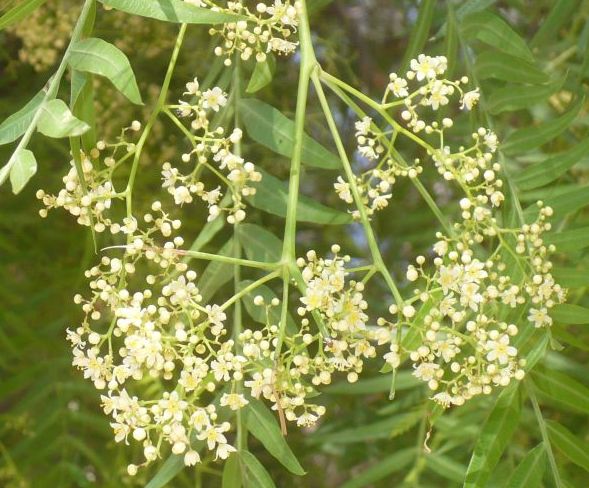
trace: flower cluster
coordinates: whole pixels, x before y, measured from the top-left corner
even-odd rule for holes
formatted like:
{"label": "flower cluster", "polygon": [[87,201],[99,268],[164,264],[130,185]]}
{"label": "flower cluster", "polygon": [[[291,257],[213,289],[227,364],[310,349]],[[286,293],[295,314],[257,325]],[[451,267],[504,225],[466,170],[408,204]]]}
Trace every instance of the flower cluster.
{"label": "flower cluster", "polygon": [[[256,190],[250,183],[261,181],[261,174],[256,169],[253,163],[247,162],[240,156],[235,153],[234,146],[241,141],[242,133],[241,129],[234,129],[229,136],[224,136],[225,130],[221,127],[213,128],[210,120],[211,114],[216,113],[227,104],[227,96],[218,86],[201,92],[197,78],[186,84],[187,92],[184,93],[192,97],[190,101],[181,100],[177,107],[179,115],[190,119],[191,132],[185,129],[185,134],[189,139],[193,147],[191,151],[182,155],[182,161],[186,164],[196,161],[190,173],[184,173],[166,161],[162,168],[163,186],[174,198],[175,204],[180,205],[192,202],[194,194],[207,203],[209,211],[209,220],[213,220],[223,211],[228,213],[227,220],[231,224],[243,221],[246,215],[244,208],[243,197],[254,195]],[[219,205],[223,193],[220,186],[207,191],[199,176],[205,168],[212,172],[231,193],[233,206],[224,208]]]}
{"label": "flower cluster", "polygon": [[129,127],[124,128],[115,143],[108,143],[101,141],[87,154],[80,152],[78,168],[73,158],[70,162],[70,168],[68,172],[62,179],[64,186],[56,195],[48,194],[43,190],[39,190],[36,195],[38,199],[42,201],[46,208],[39,210],[40,217],[47,217],[48,210],[61,207],[72,215],[76,217],[78,224],[85,226],[92,226],[96,232],[103,232],[108,227],[113,234],[121,232],[128,234],[134,232],[134,226],[129,222],[125,222],[121,225],[111,220],[106,214],[111,207],[113,199],[123,198],[126,194],[116,192],[112,181],[114,171],[126,160],[133,155],[136,149],[135,144],[127,139],[127,133],[137,133],[141,128],[140,121],[133,121]]}
{"label": "flower cluster", "polygon": [[[380,129],[370,116],[365,116],[356,123],[356,137],[359,156],[372,163],[373,167],[359,175],[356,182],[362,201],[368,215],[387,207],[392,195],[392,188],[399,177],[415,178],[424,171],[420,159],[409,162],[402,157],[394,146],[398,136],[407,130],[387,113],[388,109],[402,107],[401,118],[415,134],[423,131],[427,134],[438,134],[442,142],[445,129],[452,127],[453,121],[449,118],[444,118],[440,124],[436,121],[429,124],[419,114],[420,107],[428,107],[434,111],[449,103],[450,97],[456,93],[460,94],[461,108],[471,110],[479,98],[478,89],[468,92],[463,92],[462,85],[468,83],[467,76],[453,82],[442,78],[447,68],[447,61],[444,56],[430,57],[422,54],[410,62],[411,68],[403,78],[392,72],[380,106],[385,121],[389,127],[385,130]],[[348,184],[340,178],[334,185],[336,192],[342,200],[349,204],[354,202]],[[496,137],[490,132],[477,136],[476,147],[464,151],[466,157],[479,148],[479,144],[496,145]],[[359,213],[356,209],[352,214],[355,218],[359,218]],[[418,83],[414,88],[409,87],[411,82]],[[391,102],[386,101],[391,95],[395,99]]]}
{"label": "flower cluster", "polygon": [[212,35],[218,35],[222,41],[215,49],[215,55],[224,57],[225,66],[231,66],[233,53],[239,53],[241,60],[247,60],[254,56],[257,62],[266,62],[267,52],[274,52],[280,55],[287,55],[293,53],[298,45],[296,41],[290,40],[296,31],[298,23],[297,3],[290,0],[274,0],[270,2],[257,2],[254,9],[250,9],[242,1],[227,1],[225,6],[205,0],[184,0],[197,6],[239,15],[244,19],[227,23],[220,28],[211,28],[208,32]]}
{"label": "flower cluster", "polygon": [[[408,164],[394,146],[399,135],[410,139],[426,152],[444,182],[454,182],[465,195],[458,202],[459,220],[453,224],[442,221],[447,232],[439,232],[433,248],[432,267],[426,266],[426,258],[420,255],[407,271],[407,281],[419,283],[414,296],[402,304],[393,304],[389,310],[396,318],[393,322],[380,318],[377,323],[393,332],[389,350],[383,358],[394,369],[399,367],[403,358],[407,356],[413,361],[414,375],[428,384],[435,401],[444,406],[459,405],[478,394],[489,394],[495,386],[505,386],[513,379],[523,379],[525,360],[519,357],[516,337],[521,327],[541,327],[551,325],[550,308],[564,301],[566,292],[552,277],[550,256],[556,249],[544,243],[543,234],[552,228],[547,220],[553,211],[539,202],[539,211],[535,222],[525,225],[522,215],[520,227],[503,224],[497,211],[505,199],[500,165],[494,157],[499,145],[496,133],[482,127],[472,134],[472,144],[452,149],[445,132],[453,126],[453,121],[447,118],[429,123],[421,113],[425,108],[435,112],[449,103],[452,96],[460,94],[460,108],[471,110],[479,98],[478,88],[465,93],[461,87],[469,82],[466,77],[453,81],[442,78],[448,65],[444,56],[432,57],[421,54],[409,64],[411,68],[402,78],[393,72],[378,111],[388,125],[387,130],[381,130],[368,115],[355,124],[359,155],[377,165],[351,182],[339,178],[334,187],[342,200],[354,204],[350,184],[357,187],[368,215],[387,206],[395,179],[404,175],[415,180],[424,169],[420,158]],[[325,298],[311,285],[310,304]],[[397,122],[389,112],[390,108],[400,108],[401,122]],[[410,329],[416,340],[404,339],[400,331]],[[528,323],[518,323],[527,314]],[[359,217],[357,209],[352,215]]]}

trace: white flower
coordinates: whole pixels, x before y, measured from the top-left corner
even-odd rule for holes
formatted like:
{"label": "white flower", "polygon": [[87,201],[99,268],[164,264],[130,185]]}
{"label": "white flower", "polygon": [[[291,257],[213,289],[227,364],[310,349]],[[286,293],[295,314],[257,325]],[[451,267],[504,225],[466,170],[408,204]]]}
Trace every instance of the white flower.
{"label": "white flower", "polygon": [[206,91],[202,95],[204,108],[210,108],[218,113],[220,107],[225,106],[227,102],[226,94],[219,87],[215,87]]}
{"label": "white flower", "polygon": [[403,98],[408,97],[409,93],[407,89],[407,81],[403,78],[397,76],[397,75],[393,73],[389,76],[391,80],[388,86],[389,90],[398,98]]}
{"label": "white flower", "polygon": [[497,360],[500,364],[505,364],[509,362],[509,358],[517,355],[517,349],[514,347],[509,345],[509,337],[507,334],[503,334],[498,340],[491,340],[487,341],[485,347],[488,352],[486,357],[488,361],[493,362]]}
{"label": "white flower", "polygon": [[553,322],[552,318],[548,314],[547,308],[543,308],[538,309],[530,308],[528,317],[528,320],[534,323],[535,327],[538,328],[545,326],[550,326]]}
{"label": "white flower", "polygon": [[238,410],[243,407],[249,403],[244,397],[243,395],[234,393],[229,394],[225,393],[221,396],[220,405],[223,406],[228,406],[232,410]]}
{"label": "white flower", "polygon": [[415,369],[413,373],[417,378],[427,382],[435,378],[437,374],[436,374],[440,367],[437,363],[426,363],[428,362],[419,364]]}
{"label": "white flower", "polygon": [[477,89],[464,93],[461,102],[461,109],[471,110],[478,101],[480,97],[479,88],[475,88]]}

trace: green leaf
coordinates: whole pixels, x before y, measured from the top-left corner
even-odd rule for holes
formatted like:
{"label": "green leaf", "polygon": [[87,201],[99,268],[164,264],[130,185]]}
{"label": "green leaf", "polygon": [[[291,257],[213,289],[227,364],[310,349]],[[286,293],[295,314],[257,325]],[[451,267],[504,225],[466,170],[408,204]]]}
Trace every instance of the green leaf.
{"label": "green leaf", "polygon": [[568,268],[556,266],[552,269],[552,273],[558,283],[567,288],[580,288],[589,286],[589,273],[583,269]]}
{"label": "green leaf", "polygon": [[169,482],[177,476],[185,467],[182,455],[177,455],[171,454],[156,474],[145,486],[145,488],[164,488],[170,486]]}
{"label": "green leaf", "polygon": [[413,26],[401,65],[400,72],[405,73],[409,67],[410,61],[422,52],[427,40],[429,32],[434,16],[436,4],[436,0],[425,0],[421,2],[418,16],[414,26]]}
{"label": "green leaf", "polygon": [[76,70],[92,73],[102,76],[110,80],[113,85],[126,97],[133,103],[138,104],[142,104],[142,100],[132,68],[126,55],[119,49],[115,46],[101,39],[95,38],[89,38],[77,42],[72,45],[68,61],[71,67]]}
{"label": "green leaf", "polygon": [[582,99],[566,113],[555,119],[544,123],[538,126],[519,129],[509,135],[505,141],[501,146],[501,150],[507,154],[515,154],[524,152],[539,147],[558,136],[568,128],[576,117],[582,107],[584,99]]}
{"label": "green leaf", "polygon": [[[260,167],[258,171],[262,173],[262,180],[252,185],[257,189],[255,195],[248,198],[249,203],[254,207],[280,217],[285,217],[286,215],[288,196],[288,184],[263,171]],[[298,200],[297,209],[297,220],[319,224],[328,224],[337,225],[350,223],[352,220],[350,215],[344,212],[323,205],[304,195],[300,195]]]}
{"label": "green leaf", "polygon": [[276,65],[275,57],[271,54],[268,54],[264,62],[256,62],[256,64],[246,90],[247,93],[254,93],[265,87],[267,85],[272,81]]}
{"label": "green leaf", "polygon": [[239,240],[243,247],[247,256],[251,260],[265,262],[276,262],[280,261],[282,252],[282,240],[263,227],[255,224],[244,223],[237,226],[237,231]]}
{"label": "green leaf", "polygon": [[10,171],[10,179],[13,193],[18,194],[24,187],[37,170],[37,163],[34,154],[29,150],[25,149],[21,149],[16,155],[15,161]]}
{"label": "green leaf", "polygon": [[457,462],[450,458],[450,457],[435,453],[433,453],[426,457],[427,466],[433,471],[439,475],[445,478],[458,483],[463,483],[466,467],[462,464]]}
{"label": "green leaf", "polygon": [[556,422],[547,420],[546,424],[550,440],[569,460],[581,467],[585,470],[589,472],[589,443],[586,442],[578,438],[563,426]]}
{"label": "green leaf", "polygon": [[503,18],[496,14],[489,11],[481,11],[467,16],[461,23],[461,27],[463,35],[466,39],[477,39],[484,43],[508,54],[534,63],[534,58],[524,39],[518,34],[512,28]]}
{"label": "green leaf", "polygon": [[73,115],[87,122],[91,129],[81,136],[83,150],[88,154],[96,144],[96,116],[94,106],[94,97],[93,78],[90,74],[74,70],[73,69],[72,74],[70,105]]}
{"label": "green leaf", "polygon": [[[226,263],[218,261],[211,261],[207,266],[201,276],[199,282],[199,290],[205,304],[221,287],[232,279],[233,275],[233,264]],[[234,249],[233,236],[218,250],[217,254],[225,256],[231,256]]]}
{"label": "green leaf", "polygon": [[509,85],[492,91],[487,102],[487,108],[492,115],[504,112],[514,111],[530,107],[536,104],[546,101],[550,95],[561,89],[566,78],[562,77],[544,85],[528,85],[524,86],[518,85]]}
{"label": "green leaf", "polygon": [[0,17],[0,31],[1,31],[23,19],[34,11],[46,2],[46,0],[25,0],[9,10]]}
{"label": "green leaf", "polygon": [[475,63],[475,71],[478,79],[487,79],[492,78],[513,83],[543,84],[549,81],[548,75],[541,70],[534,64],[530,62],[510,55],[505,53],[490,50],[480,53],[477,57]]}
{"label": "green leaf", "polygon": [[583,158],[589,150],[589,139],[578,144],[571,149],[554,155],[541,162],[535,164],[525,169],[515,177],[515,182],[520,189],[527,190],[533,189],[547,184],[555,180],[562,175]]}
{"label": "green leaf", "polygon": [[544,370],[535,369],[531,373],[534,384],[550,401],[569,408],[575,411],[589,414],[589,388],[565,374],[552,370]]}
{"label": "green leaf", "polygon": [[467,469],[466,477],[463,488],[479,488],[486,485],[492,471],[498,463],[514,432],[519,422],[521,407],[516,383],[513,383],[499,394],[497,401],[487,420],[483,426]]}
{"label": "green leaf", "polygon": [[554,244],[559,252],[572,252],[577,251],[589,246],[589,227],[585,227],[556,233],[548,233],[544,240],[546,244]]}
{"label": "green leaf", "polygon": [[222,488],[241,488],[242,484],[241,470],[239,462],[239,454],[230,455],[225,462],[222,478]]}
{"label": "green leaf", "polygon": [[84,133],[90,129],[89,125],[75,117],[70,111],[67,105],[61,99],[55,99],[48,102],[41,107],[41,113],[38,120],[37,127],[38,131],[49,137],[56,138],[60,138],[74,136],[78,136]]}
{"label": "green leaf", "polygon": [[[246,130],[250,138],[277,153],[287,157],[291,157],[294,147],[294,122],[270,105],[255,99],[240,99],[239,104],[239,111]],[[326,169],[338,169],[341,165],[339,158],[310,137],[306,133],[303,137],[302,160],[305,165]]]}
{"label": "green leaf", "polygon": [[[456,9],[454,16],[456,21],[460,22],[466,17],[471,14],[485,9],[490,6],[496,3],[497,0],[467,0],[460,3],[460,7]],[[447,22],[445,22],[440,29],[433,38],[437,38],[445,34],[447,29]]]}
{"label": "green leaf", "polygon": [[406,428],[407,424],[411,426],[415,424],[414,420],[418,416],[422,418],[427,414],[420,408],[419,409],[411,410],[384,418],[384,419],[369,423],[365,423],[361,425],[343,429],[339,431],[332,431],[328,433],[315,433],[310,440],[311,443],[327,443],[348,444],[390,438],[392,432],[396,430],[400,425]]}
{"label": "green leaf", "polygon": [[197,7],[181,0],[98,0],[107,6],[132,14],[168,22],[177,23],[200,24],[216,24],[228,22],[234,22],[245,17],[229,13],[220,12],[216,12],[206,8]]}
{"label": "green leaf", "polygon": [[242,468],[243,477],[242,480],[244,483],[245,488],[275,488],[275,485],[267,471],[254,455],[249,452],[244,450],[239,452],[239,457]]}
{"label": "green leaf", "polygon": [[301,476],[305,474],[305,472],[288,445],[274,416],[262,402],[252,397],[246,407],[247,414],[246,419],[246,424],[249,432],[263,444],[267,451],[292,473]]}
{"label": "green leaf", "polygon": [[534,36],[530,43],[530,47],[539,47],[543,45],[547,45],[549,41],[557,35],[559,29],[575,12],[578,2],[577,0],[559,0],[552,5],[554,5],[546,18],[540,23],[540,27]]}
{"label": "green leaf", "polygon": [[507,483],[506,488],[536,488],[540,487],[546,464],[546,454],[543,443],[528,452],[512,474]]}
{"label": "green leaf", "polygon": [[412,461],[415,456],[415,448],[406,448],[397,451],[374,464],[369,468],[357,474],[350,480],[343,484],[340,488],[364,488],[375,482],[383,479],[388,476],[405,468]]}
{"label": "green leaf", "polygon": [[14,141],[24,134],[31,123],[45,96],[45,91],[40,91],[21,109],[3,121],[3,122],[0,126],[0,145],[10,143]]}

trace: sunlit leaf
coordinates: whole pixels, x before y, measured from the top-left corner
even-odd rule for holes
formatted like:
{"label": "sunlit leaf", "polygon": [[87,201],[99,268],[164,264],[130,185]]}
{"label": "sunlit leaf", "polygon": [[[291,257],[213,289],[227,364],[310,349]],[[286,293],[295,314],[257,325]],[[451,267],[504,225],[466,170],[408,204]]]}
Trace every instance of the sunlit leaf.
{"label": "sunlit leaf", "polygon": [[32,122],[35,114],[39,108],[45,96],[45,91],[40,91],[21,109],[3,121],[0,125],[0,144],[7,144],[14,141],[24,134],[27,129]]}
{"label": "sunlit leaf", "polygon": [[77,42],[72,45],[68,61],[72,68],[81,71],[96,74],[106,78],[126,97],[133,103],[138,104],[142,104],[141,96],[137,84],[132,68],[126,55],[117,47],[99,38],[89,38]]}
{"label": "sunlit leaf", "polygon": [[10,171],[10,177],[13,193],[17,194],[21,191],[30,179],[37,171],[37,162],[33,153],[30,150],[22,149],[15,155],[15,161]]}
{"label": "sunlit leaf", "polygon": [[46,2],[48,0],[24,0],[17,5],[6,12],[0,17],[0,31],[18,22],[26,17]]}
{"label": "sunlit leaf", "polygon": [[90,126],[73,115],[67,106],[62,100],[55,99],[48,102],[41,107],[41,113],[37,125],[37,130],[45,135],[49,137],[58,138],[78,136],[90,130]]}
{"label": "sunlit leaf", "polygon": [[211,9],[198,7],[182,0],[98,0],[102,3],[108,6],[127,13],[164,21],[175,23],[204,24],[216,24],[235,21],[244,17],[229,13],[212,11]]}

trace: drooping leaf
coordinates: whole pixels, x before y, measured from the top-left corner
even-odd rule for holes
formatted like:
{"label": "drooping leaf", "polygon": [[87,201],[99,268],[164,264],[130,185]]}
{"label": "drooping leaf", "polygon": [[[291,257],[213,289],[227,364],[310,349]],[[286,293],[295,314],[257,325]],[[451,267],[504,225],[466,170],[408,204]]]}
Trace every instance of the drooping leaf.
{"label": "drooping leaf", "polygon": [[356,475],[351,479],[342,485],[340,488],[362,488],[369,486],[373,483],[384,479],[388,476],[405,468],[413,460],[416,452],[414,448],[407,448],[397,451],[372,465],[372,466]]}
{"label": "drooping leaf", "polygon": [[77,42],[72,45],[68,61],[72,68],[81,71],[96,74],[106,78],[126,97],[133,103],[138,104],[142,104],[142,100],[132,68],[126,55],[118,48],[112,44],[98,38],[88,38]]}
{"label": "drooping leaf", "polygon": [[495,114],[508,111],[514,111],[530,107],[536,104],[546,101],[548,97],[560,89],[565,81],[564,77],[544,85],[528,85],[524,86],[511,84],[501,88],[493,90],[488,98],[487,107],[490,113]]}
{"label": "drooping leaf", "polygon": [[46,2],[46,0],[24,0],[17,5],[6,12],[0,17],[0,31],[1,31],[23,19],[34,11]]}
{"label": "drooping leaf", "polygon": [[22,149],[15,155],[15,161],[10,171],[10,179],[13,193],[18,194],[30,179],[37,171],[37,163],[34,155],[30,150]]}
{"label": "drooping leaf", "polygon": [[521,407],[519,399],[517,384],[512,384],[501,392],[491,413],[483,426],[467,469],[466,477],[463,488],[478,488],[486,485],[492,471],[498,463],[514,432],[519,422]]}
{"label": "drooping leaf", "polygon": [[[256,189],[255,195],[248,198],[249,203],[254,207],[280,217],[285,217],[286,215],[288,196],[288,185],[280,180],[260,169],[257,170],[263,174],[261,181],[253,185]],[[348,214],[321,204],[310,198],[303,195],[299,195],[297,210],[297,220],[307,222],[319,224],[328,224],[337,225],[346,224],[351,222],[351,216]]]}
{"label": "drooping leaf", "polygon": [[546,453],[543,444],[540,444],[526,454],[526,455],[509,478],[506,488],[536,488],[540,487],[546,464]]}
{"label": "drooping leaf", "polygon": [[547,184],[555,180],[586,156],[589,149],[589,140],[585,140],[567,151],[553,155],[548,158],[525,169],[516,176],[515,181],[518,187],[524,190],[534,189]]}
{"label": "drooping leaf", "polygon": [[[291,157],[294,147],[294,122],[270,105],[256,99],[242,99],[239,103],[239,110],[245,128],[250,138],[277,153],[287,157]],[[302,161],[305,165],[327,169],[336,169],[340,167],[339,158],[306,134],[303,136]]]}
{"label": "drooping leaf", "polygon": [[261,401],[251,398],[246,408],[246,424],[249,432],[263,444],[267,451],[292,473],[301,476],[305,474],[305,472],[287,443],[283,435],[275,417]]}
{"label": "drooping leaf", "polygon": [[273,78],[276,65],[276,61],[272,54],[268,54],[264,62],[257,62],[254,69],[246,90],[247,93],[254,93],[263,88],[271,82]]}
{"label": "drooping leaf", "polygon": [[21,109],[3,121],[0,127],[0,145],[11,143],[23,135],[31,123],[45,96],[45,91],[40,91]]}
{"label": "drooping leaf", "polygon": [[589,414],[589,388],[565,374],[553,370],[547,369],[543,370],[535,369],[531,373],[534,384],[545,396],[548,400],[562,406],[570,408],[574,411]]}
{"label": "drooping leaf", "polygon": [[550,440],[569,460],[581,467],[585,470],[589,472],[589,443],[586,442],[580,439],[559,423],[552,421],[546,421],[546,424]]}
{"label": "drooping leaf", "polygon": [[420,5],[416,22],[411,31],[407,47],[401,65],[401,72],[406,72],[409,67],[410,61],[423,51],[423,47],[425,46],[434,16],[435,12],[436,2],[435,0],[424,0]]}
{"label": "drooping leaf", "polygon": [[461,23],[461,27],[463,35],[466,39],[471,39],[475,38],[486,44],[515,57],[534,63],[534,58],[524,39],[501,17],[495,13],[488,11],[480,11],[467,16]]}
{"label": "drooping leaf", "polygon": [[234,22],[244,17],[224,12],[217,12],[210,9],[195,6],[182,0],[98,0],[103,4],[121,11],[131,14],[174,23],[203,24],[216,24],[228,22]]}
{"label": "drooping leaf", "polygon": [[59,99],[55,99],[46,103],[40,108],[41,112],[37,125],[37,130],[47,136],[54,138],[61,138],[81,135],[90,129],[89,125],[75,117],[64,102]]}
{"label": "drooping leaf", "polygon": [[576,117],[580,110],[583,104],[583,98],[566,112],[566,113],[555,119],[535,127],[528,127],[517,130],[508,136],[501,148],[506,154],[518,154],[539,147],[558,136],[568,128]]}
{"label": "drooping leaf", "polygon": [[506,53],[488,50],[481,53],[477,56],[475,63],[475,71],[478,79],[487,79],[491,78],[514,83],[544,84],[549,81],[548,75],[541,70],[534,64],[523,59],[517,58]]}
{"label": "drooping leaf", "polygon": [[240,451],[238,455],[242,469],[243,478],[242,478],[245,488],[276,488],[269,474],[260,462],[254,455],[247,451]]}

